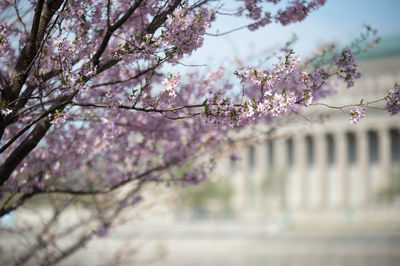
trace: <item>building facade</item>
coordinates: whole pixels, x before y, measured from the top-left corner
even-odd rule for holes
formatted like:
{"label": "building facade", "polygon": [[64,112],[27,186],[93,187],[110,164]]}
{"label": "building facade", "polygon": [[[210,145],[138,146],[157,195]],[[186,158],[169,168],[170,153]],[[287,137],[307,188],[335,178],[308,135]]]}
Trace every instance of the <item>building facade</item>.
{"label": "building facade", "polygon": [[[232,206],[238,216],[267,216],[273,214],[282,214],[311,213],[315,214],[369,212],[387,209],[399,214],[400,178],[400,116],[391,116],[386,110],[381,110],[385,105],[385,100],[366,109],[366,117],[354,125],[349,122],[349,108],[341,110],[320,105],[310,107],[308,112],[294,119],[288,118],[278,122],[275,131],[268,127],[269,132],[262,137],[247,141],[243,146],[237,146],[236,151],[241,159],[232,163],[227,159],[218,168],[230,176],[234,192]],[[335,106],[359,103],[361,99],[370,100],[383,99],[394,83],[400,81],[400,53],[396,50],[389,56],[372,56],[363,60],[359,64],[363,77],[349,90],[339,87],[339,93],[327,101],[322,100],[319,102]]]}

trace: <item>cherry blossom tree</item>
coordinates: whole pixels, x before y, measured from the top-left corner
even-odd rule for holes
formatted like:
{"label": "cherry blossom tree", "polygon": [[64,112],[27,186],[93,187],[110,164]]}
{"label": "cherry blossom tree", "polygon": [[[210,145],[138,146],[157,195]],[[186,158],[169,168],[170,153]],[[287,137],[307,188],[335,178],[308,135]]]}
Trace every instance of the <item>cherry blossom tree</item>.
{"label": "cherry blossom tree", "polygon": [[[360,76],[354,57],[354,47],[349,47],[337,52],[327,51],[305,65],[289,46],[281,51],[277,63],[268,69],[238,66],[234,74],[226,73],[224,67],[207,72],[167,73],[203,44],[204,36],[210,27],[220,16],[225,15],[223,1],[197,0],[190,1],[176,0],[94,0],[78,1],[52,0],[24,1],[2,0],[0,26],[0,155],[0,216],[7,214],[40,195],[64,200],[56,204],[54,219],[50,219],[39,236],[46,236],[59,213],[77,196],[93,196],[113,203],[102,205],[103,213],[92,230],[85,233],[72,245],[45,257],[46,265],[54,264],[68,256],[96,235],[104,236],[116,217],[128,206],[135,205],[140,199],[138,193],[144,184],[159,183],[184,185],[197,183],[206,178],[216,162],[212,151],[230,141],[228,131],[243,129],[247,126],[262,123],[269,125],[277,118],[300,112],[317,101],[335,92],[330,83],[333,78],[342,80],[349,89]],[[308,14],[324,5],[326,0],[294,0],[285,2],[283,7],[274,13],[268,11],[281,0],[237,0],[233,11],[227,15],[247,18],[250,22],[246,27],[252,32],[273,23],[284,25],[303,21]],[[386,109],[393,114],[400,112],[400,89],[396,84],[384,99],[377,99],[386,103]],[[47,241],[40,241],[17,260],[16,264],[23,264],[41,249],[49,248]],[[355,123],[364,116],[364,110],[369,103],[362,101],[350,111],[351,122]],[[375,32],[369,26],[363,38],[373,44],[376,40]],[[131,189],[117,198],[113,192],[123,187]],[[239,88],[231,82],[232,78],[238,80]]]}

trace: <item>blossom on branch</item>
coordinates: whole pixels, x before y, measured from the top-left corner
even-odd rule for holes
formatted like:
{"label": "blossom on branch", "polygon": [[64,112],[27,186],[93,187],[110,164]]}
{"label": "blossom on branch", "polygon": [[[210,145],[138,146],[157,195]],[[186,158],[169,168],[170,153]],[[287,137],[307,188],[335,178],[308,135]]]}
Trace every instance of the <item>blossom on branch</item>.
{"label": "blossom on branch", "polygon": [[354,56],[352,51],[348,48],[345,48],[341,54],[336,56],[335,64],[338,68],[338,78],[343,80],[346,84],[347,88],[353,87],[354,85],[355,80],[360,78],[361,77],[361,73],[357,71],[357,65],[354,60]]}
{"label": "blossom on branch", "polygon": [[394,115],[400,112],[400,87],[397,83],[389,92],[385,99],[387,103],[385,109],[393,115]]}
{"label": "blossom on branch", "polygon": [[178,53],[179,58],[184,54],[191,54],[195,50],[201,47],[204,39],[203,36],[207,29],[210,25],[210,21],[213,16],[213,10],[203,8],[193,11],[188,9],[187,4],[185,7],[177,9],[170,15],[169,14],[165,26],[165,30],[162,37],[166,46],[173,46]]}
{"label": "blossom on branch", "polygon": [[170,74],[169,78],[168,78],[162,82],[163,88],[162,90],[165,95],[166,93],[169,97],[173,98],[176,97],[176,92],[178,87],[180,83],[180,75],[178,71],[175,75]]}
{"label": "blossom on branch", "polygon": [[356,106],[355,108],[350,111],[350,121],[352,124],[356,124],[361,119],[365,117],[365,107],[363,106]]}
{"label": "blossom on branch", "polygon": [[[270,68],[236,65],[234,75],[223,67],[208,70],[188,68],[184,74],[174,69],[178,64],[185,65],[181,60],[203,46],[204,36],[221,13],[219,1],[148,0],[144,1],[101,0],[73,1],[60,0],[50,1],[7,1],[0,2],[1,11],[8,16],[0,21],[0,186],[0,196],[10,197],[0,205],[0,216],[20,207],[28,200],[42,194],[60,193],[74,195],[102,196],[114,202],[106,204],[105,216],[100,218],[87,237],[106,235],[113,219],[127,206],[136,204],[141,185],[150,182],[183,185],[196,184],[204,180],[214,167],[218,149],[223,145],[231,142],[230,129],[240,130],[249,125],[260,123],[269,126],[278,118],[300,113],[320,99],[330,96],[334,91],[330,81],[336,76],[350,88],[360,76],[351,48],[329,54],[323,64],[313,65],[303,61],[288,47]],[[238,9],[234,9],[233,18],[240,15],[251,22],[243,28],[254,30],[274,22],[284,25],[301,21],[312,11],[324,6],[325,0],[295,0],[286,2],[276,13],[271,13],[269,7],[282,1],[276,0],[240,0]],[[388,94],[386,109],[393,114],[399,113],[400,86],[396,85]],[[138,187],[124,199],[118,199],[112,192],[127,184]],[[350,115],[353,124],[365,115],[365,105],[355,106]],[[22,17],[18,11],[22,4],[31,5]]]}

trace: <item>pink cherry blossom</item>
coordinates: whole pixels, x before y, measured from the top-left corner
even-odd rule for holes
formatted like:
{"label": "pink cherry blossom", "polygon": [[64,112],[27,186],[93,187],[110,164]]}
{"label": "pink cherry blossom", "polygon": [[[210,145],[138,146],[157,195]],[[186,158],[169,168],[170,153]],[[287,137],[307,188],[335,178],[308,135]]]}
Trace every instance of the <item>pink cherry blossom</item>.
{"label": "pink cherry blossom", "polygon": [[365,117],[365,107],[363,106],[356,106],[355,108],[350,111],[350,121],[352,124],[356,124],[361,119]]}
{"label": "pink cherry blossom", "polygon": [[[332,52],[318,65],[309,64],[289,48],[281,50],[277,62],[270,67],[256,67],[238,63],[234,75],[223,66],[216,69],[189,68],[179,73],[173,67],[184,65],[182,59],[203,46],[206,33],[219,18],[218,5],[215,1],[148,0],[144,1],[100,0],[11,1],[7,0],[0,3],[3,12],[9,14],[0,20],[0,197],[9,197],[0,208],[0,216],[9,213],[40,194],[62,193],[71,195],[106,195],[129,183],[138,186],[138,190],[125,199],[108,197],[115,201],[106,213],[116,215],[123,209],[138,202],[139,187],[145,183],[160,183],[168,185],[191,185],[203,181],[213,169],[217,161],[214,151],[231,141],[229,132],[260,123],[268,126],[281,117],[300,112],[335,92],[330,81],[336,77],[351,88],[360,76],[352,48]],[[312,12],[325,4],[325,0],[287,1],[274,13],[270,7],[282,2],[278,0],[239,0],[231,18],[241,17],[250,22],[244,27],[254,31],[274,22],[285,25],[302,21]],[[382,101],[387,100],[386,109],[393,114],[399,113],[399,86],[396,85]],[[86,237],[105,236],[111,224],[101,218]],[[364,105],[355,107],[351,112],[351,122],[355,123],[364,116]],[[23,2],[28,14],[19,19],[14,7],[20,8]]]}

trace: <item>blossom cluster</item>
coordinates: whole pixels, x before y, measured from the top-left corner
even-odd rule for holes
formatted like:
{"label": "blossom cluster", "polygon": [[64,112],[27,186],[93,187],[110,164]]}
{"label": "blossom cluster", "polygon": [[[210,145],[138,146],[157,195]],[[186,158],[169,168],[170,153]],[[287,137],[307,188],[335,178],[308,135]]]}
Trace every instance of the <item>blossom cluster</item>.
{"label": "blossom cluster", "polygon": [[352,124],[356,124],[361,119],[365,117],[365,106],[357,106],[351,110],[350,113],[350,121]]}
{"label": "blossom cluster", "polygon": [[299,57],[293,56],[293,50],[283,57],[279,57],[280,62],[273,65],[272,69],[261,71],[251,67],[242,72],[234,72],[244,88],[243,92],[248,98],[242,100],[241,104],[233,104],[231,98],[225,97],[223,93],[219,92],[212,92],[206,103],[205,114],[207,121],[217,124],[228,124],[231,126],[240,126],[247,125],[263,118],[270,120],[278,117],[282,115],[287,115],[294,111],[298,110],[300,105],[309,105],[316,99],[323,97],[329,94],[325,87],[330,76],[326,70],[319,68],[312,72],[308,73],[301,71],[299,67]]}
{"label": "blossom cluster", "polygon": [[335,64],[338,68],[338,78],[343,80],[346,84],[347,88],[353,87],[354,85],[355,80],[360,78],[361,77],[361,73],[357,71],[357,66],[359,66],[355,63],[354,58],[353,52],[349,48],[345,48],[341,54],[336,56]]}
{"label": "blossom cluster", "polygon": [[224,125],[229,125],[233,126],[237,120],[238,114],[239,116],[238,110],[233,106],[232,99],[228,97],[224,97],[223,92],[219,91],[209,91],[209,95],[204,102],[204,110],[205,120],[208,124],[215,125],[221,124]]}
{"label": "blossom cluster", "polygon": [[162,90],[165,95],[166,93],[169,97],[173,98],[176,97],[176,91],[180,83],[180,75],[178,71],[175,75],[170,74],[169,78],[168,78],[162,82],[163,88]]}
{"label": "blossom cluster", "polygon": [[313,0],[309,2],[304,1],[300,0],[293,0],[292,2],[291,0],[291,5],[288,5],[285,10],[279,10],[275,19],[283,25],[287,25],[291,23],[303,21],[306,18],[310,11],[317,9],[322,6],[326,3],[326,0]]}
{"label": "blossom cluster", "polygon": [[393,115],[394,115],[400,112],[400,86],[397,84],[395,84],[395,85],[389,92],[385,99],[387,103],[385,109]]}
{"label": "blossom cluster", "polygon": [[6,117],[7,116],[11,113],[12,113],[12,110],[7,108],[1,107],[0,105],[0,113],[1,115]]}
{"label": "blossom cluster", "polygon": [[255,22],[248,25],[249,30],[256,30],[259,28],[269,24],[274,21],[279,23],[285,25],[302,21],[307,17],[310,12],[319,8],[325,4],[327,0],[314,0],[310,1],[298,0],[294,0],[290,1],[286,8],[278,10],[278,11],[274,16],[268,11],[263,11],[264,7],[262,6],[263,2],[269,2],[273,4],[277,4],[281,0],[241,0],[244,2],[244,6],[239,8],[239,16],[246,10],[246,17]]}
{"label": "blossom cluster", "polygon": [[0,55],[2,56],[6,56],[8,52],[8,47],[9,49],[10,44],[7,38],[7,26],[4,21],[0,20]]}
{"label": "blossom cluster", "polygon": [[213,11],[205,8],[198,9],[193,11],[187,8],[187,6],[176,10],[172,14],[168,16],[165,26],[165,31],[162,37],[166,46],[171,46],[175,48],[180,56],[184,54],[191,54],[195,50],[201,47],[203,43],[203,36],[210,25],[210,21],[213,17]]}
{"label": "blossom cluster", "polygon": [[284,115],[290,113],[293,109],[293,107],[296,102],[297,98],[294,93],[295,92],[291,92],[287,93],[283,91],[282,93],[277,93],[277,92],[273,95],[269,96],[262,102],[258,103],[257,107],[257,111],[262,114],[265,115],[269,115],[274,118],[279,116],[280,115]]}
{"label": "blossom cluster", "polygon": [[[127,62],[131,62],[138,59],[142,59],[149,60],[157,54],[159,48],[162,47],[162,38],[151,34],[146,34],[142,36],[138,34],[134,36],[130,36],[124,44],[118,44],[113,52],[113,57],[116,59]],[[121,35],[124,36],[124,34]]]}
{"label": "blossom cluster", "polygon": [[62,111],[64,112],[59,112],[56,110],[55,114],[51,116],[50,114],[50,119],[52,119],[50,123],[55,124],[63,124],[67,121],[70,116],[68,110]]}

